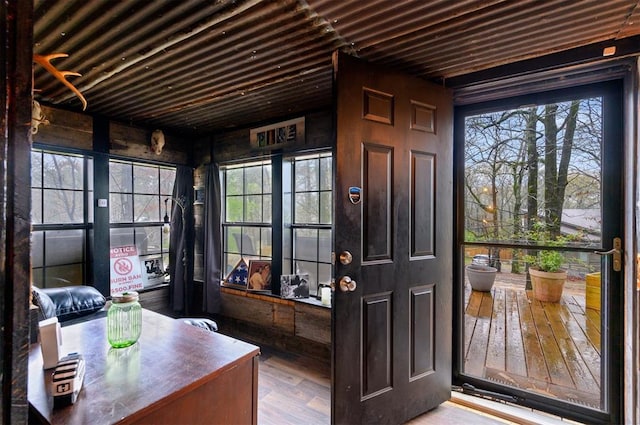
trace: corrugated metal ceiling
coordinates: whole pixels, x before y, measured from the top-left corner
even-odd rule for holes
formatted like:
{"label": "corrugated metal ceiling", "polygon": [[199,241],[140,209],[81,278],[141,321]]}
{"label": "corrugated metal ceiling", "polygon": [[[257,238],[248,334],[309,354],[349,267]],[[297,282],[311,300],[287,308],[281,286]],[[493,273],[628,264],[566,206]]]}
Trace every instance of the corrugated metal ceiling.
{"label": "corrugated metal ceiling", "polygon": [[[343,49],[369,61],[394,67],[424,78],[446,83],[449,79],[471,73],[596,43],[640,36],[640,1],[634,0],[459,1],[329,0],[236,1],[220,0],[147,1],[143,0],[34,0],[34,52],[40,54],[67,52],[69,57],[52,60],[59,69],[75,71],[83,75],[69,78],[88,100],[87,112],[104,115],[134,124],[203,134],[327,107],[331,104],[331,54],[336,49]],[[36,64],[34,73],[36,97],[47,103],[80,110],[80,103],[69,90]]]}

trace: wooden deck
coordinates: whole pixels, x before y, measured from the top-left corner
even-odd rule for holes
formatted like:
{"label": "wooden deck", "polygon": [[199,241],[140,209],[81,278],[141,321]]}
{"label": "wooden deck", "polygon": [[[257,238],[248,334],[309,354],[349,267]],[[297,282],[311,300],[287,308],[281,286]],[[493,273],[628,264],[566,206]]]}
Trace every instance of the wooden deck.
{"label": "wooden deck", "polygon": [[531,291],[524,291],[524,285],[501,285],[497,280],[491,292],[475,292],[467,283],[465,294],[465,372],[491,381],[594,408],[600,408],[600,380],[601,346],[600,311],[592,308],[586,308],[584,290],[565,290],[560,303],[547,303],[533,299]]}

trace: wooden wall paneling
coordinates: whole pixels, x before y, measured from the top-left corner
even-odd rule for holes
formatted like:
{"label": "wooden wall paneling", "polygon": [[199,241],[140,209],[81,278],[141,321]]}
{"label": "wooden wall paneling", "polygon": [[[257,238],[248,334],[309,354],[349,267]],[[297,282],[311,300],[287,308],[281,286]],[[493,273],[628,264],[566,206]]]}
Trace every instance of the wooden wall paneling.
{"label": "wooden wall paneling", "polygon": [[165,144],[161,154],[157,156],[151,149],[150,143],[152,130],[148,130],[126,125],[112,121],[110,124],[110,153],[114,155],[185,165],[189,164],[189,154],[188,156],[189,145],[188,141],[183,140],[164,131],[165,139]]}
{"label": "wooden wall paneling", "polygon": [[295,315],[294,306],[286,304],[276,303],[272,304],[273,308],[273,327],[283,332],[288,335],[294,335],[295,331],[295,327],[296,319]]}
{"label": "wooden wall paneling", "polygon": [[230,294],[228,291],[221,291],[221,314],[228,317],[263,326],[271,327],[273,320],[273,311],[271,303],[261,301],[257,299]]}
{"label": "wooden wall paneling", "polygon": [[[273,152],[266,150],[252,150],[250,143],[250,128],[244,129],[236,129],[216,134],[213,144],[213,158],[219,163],[232,162],[242,160],[257,159],[261,157],[267,157]],[[333,143],[333,128],[331,111],[320,111],[305,115],[305,144],[295,144],[284,146],[278,152],[286,153],[332,147]],[[286,118],[274,121],[275,122],[286,120]]]}
{"label": "wooden wall paneling", "polygon": [[331,345],[331,309],[322,307],[311,306],[304,303],[299,302],[295,304],[295,335],[304,338],[324,344]]}
{"label": "wooden wall paneling", "polygon": [[49,123],[40,125],[38,131],[33,137],[33,142],[45,144],[89,151],[93,150],[93,118],[88,115],[45,106],[41,105],[43,112]]}

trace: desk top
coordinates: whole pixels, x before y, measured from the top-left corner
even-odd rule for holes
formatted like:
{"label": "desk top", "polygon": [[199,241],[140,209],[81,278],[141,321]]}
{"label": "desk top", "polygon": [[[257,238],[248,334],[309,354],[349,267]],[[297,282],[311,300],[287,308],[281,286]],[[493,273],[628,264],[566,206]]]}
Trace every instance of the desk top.
{"label": "desk top", "polygon": [[124,419],[133,420],[153,410],[158,406],[183,395],[219,376],[236,365],[259,354],[258,347],[172,319],[148,310],[143,310],[142,332],[139,341],[130,347],[118,349],[111,348],[106,338],[106,318],[97,319],[62,328],[62,346],[61,357],[71,352],[77,352],[85,356],[86,370],[82,388],[75,405],[54,409],[50,386],[52,369],[43,371],[41,349],[37,343],[31,345],[29,356],[28,401],[46,422],[57,424],[115,423]]}

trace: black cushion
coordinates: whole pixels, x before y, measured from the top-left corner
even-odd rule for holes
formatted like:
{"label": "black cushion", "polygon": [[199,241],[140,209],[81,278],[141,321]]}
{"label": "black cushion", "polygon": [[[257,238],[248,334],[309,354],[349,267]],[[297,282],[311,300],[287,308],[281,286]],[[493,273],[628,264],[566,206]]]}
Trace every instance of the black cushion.
{"label": "black cushion", "polygon": [[38,315],[38,320],[43,320],[51,318],[56,316],[56,307],[54,303],[51,299],[43,290],[32,285],[32,301],[35,306],[37,306],[39,310]]}
{"label": "black cushion", "polygon": [[56,288],[49,288],[41,289],[52,301],[55,306],[55,314],[58,318],[59,322],[63,322],[87,315],[102,309],[106,303],[105,297],[94,287],[81,285],[82,286],[68,286]]}

